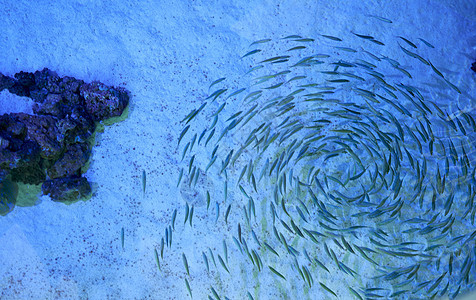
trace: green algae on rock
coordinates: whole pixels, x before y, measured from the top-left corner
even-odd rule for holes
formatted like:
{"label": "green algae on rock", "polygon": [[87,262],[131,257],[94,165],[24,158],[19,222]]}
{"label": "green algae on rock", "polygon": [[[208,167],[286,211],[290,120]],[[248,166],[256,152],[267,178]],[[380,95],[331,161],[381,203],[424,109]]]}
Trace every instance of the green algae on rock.
{"label": "green algae on rock", "polygon": [[13,210],[14,207],[16,203],[16,201],[18,194],[18,185],[14,182],[8,179],[4,179],[0,181],[0,215],[4,216]]}

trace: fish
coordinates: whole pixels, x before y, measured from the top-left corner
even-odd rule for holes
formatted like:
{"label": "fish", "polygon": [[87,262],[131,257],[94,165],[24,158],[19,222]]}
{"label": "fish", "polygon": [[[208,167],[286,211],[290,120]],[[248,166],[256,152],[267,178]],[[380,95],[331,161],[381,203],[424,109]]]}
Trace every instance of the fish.
{"label": "fish", "polygon": [[161,251],[160,249],[161,254],[161,258],[163,259],[164,247],[165,246],[164,243],[164,239],[162,236],[161,241]]}
{"label": "fish", "polygon": [[461,94],[461,92],[459,88],[455,85],[445,78],[444,81],[445,79],[446,84],[448,84],[451,88],[457,92],[459,93],[457,94]]}
{"label": "fish", "polygon": [[393,67],[397,70],[398,70],[404,74],[411,79],[413,78],[411,74],[406,70],[400,67]]}
{"label": "fish", "polygon": [[383,22],[390,23],[394,23],[391,20],[380,16],[374,15],[367,15],[365,16],[371,17]]}
{"label": "fish", "polygon": [[355,53],[358,51],[354,49],[349,47],[341,47],[335,46],[334,48],[347,52]]}
{"label": "fish", "polygon": [[122,250],[124,250],[124,227],[122,227],[121,230],[121,242]]}
{"label": "fish", "polygon": [[167,246],[169,246],[169,239],[168,228],[166,228],[165,231],[165,241]]}
{"label": "fish", "polygon": [[407,39],[401,36],[397,36],[404,41],[409,45],[414,48],[417,48],[417,46],[413,43]]}
{"label": "fish", "polygon": [[301,42],[311,42],[315,41],[314,39],[310,38],[297,38],[299,39],[295,39],[292,41]]}
{"label": "fish", "polygon": [[233,236],[232,238],[235,244],[240,251],[241,254],[243,254],[243,250],[239,241]]}
{"label": "fish", "polygon": [[[212,101],[213,102],[221,95],[225,93],[228,89],[219,89],[215,91],[206,98],[207,99],[213,98]],[[190,121],[193,117],[188,120]]]}
{"label": "fish", "polygon": [[313,56],[308,56],[303,58],[293,65],[292,66],[292,67],[303,66],[307,66],[314,63],[321,62],[319,61],[313,60],[315,59],[315,55],[311,55]]}
{"label": "fish", "polygon": [[262,90],[259,90],[251,92],[245,96],[245,98],[241,101],[244,102],[249,99],[255,100],[260,97],[263,91]]}
{"label": "fish", "polygon": [[218,253],[217,257],[218,255],[218,259],[223,268],[230,274],[230,272],[228,268],[220,255]]}
{"label": "fish", "polygon": [[194,210],[194,206],[192,206],[190,210],[189,219],[189,224],[191,228],[192,226],[192,222]]}
{"label": "fish", "polygon": [[380,41],[375,39],[373,39],[369,40],[369,41],[379,45],[383,45],[381,46],[386,45],[384,43]]}
{"label": "fish", "polygon": [[200,169],[198,169],[196,173],[195,171],[195,177],[193,177],[193,186],[195,189],[196,184],[197,186],[198,176],[200,176]]}
{"label": "fish", "polygon": [[313,279],[312,275],[308,269],[304,264],[302,267],[302,273],[304,273],[304,276],[308,284],[309,288],[311,288],[313,284]]}
{"label": "fish", "polygon": [[286,281],[286,279],[282,274],[272,267],[268,265],[268,268],[275,274],[281,278]]}
{"label": "fish", "polygon": [[206,196],[207,208],[207,212],[209,207],[210,203],[210,199],[211,200],[209,191],[207,189]]}
{"label": "fish", "polygon": [[225,240],[223,240],[222,244],[223,246],[224,256],[227,263],[228,263],[228,250],[227,245]]}
{"label": "fish", "polygon": [[431,62],[431,61],[428,60],[429,63],[431,67],[436,74],[444,79],[445,78],[443,74],[435,67],[434,66]]}
{"label": "fish", "polygon": [[418,38],[419,40],[423,42],[426,46],[432,48],[436,48],[434,46],[425,40],[421,38]]}
{"label": "fish", "polygon": [[189,114],[183,119],[182,118],[181,123],[185,121],[186,120],[190,119],[190,117],[195,116],[197,114],[197,110],[196,109],[192,109],[194,110],[191,110]]}
{"label": "fish", "polygon": [[357,34],[353,32],[350,32],[353,34],[358,37],[363,39],[370,40],[374,39],[374,37],[369,35],[365,35]]}
{"label": "fish", "polygon": [[279,254],[268,244],[269,243],[263,242],[266,248],[274,254],[279,257]]}
{"label": "fish", "polygon": [[262,68],[264,68],[264,67],[263,65],[260,65],[253,67],[248,70],[245,74],[245,75],[250,73],[256,70],[258,70]]}
{"label": "fish", "polygon": [[176,208],[173,212],[172,217],[171,224],[172,222],[172,229],[175,230],[175,222],[177,214],[177,210]]}
{"label": "fish", "polygon": [[280,39],[297,39],[302,38],[302,36],[296,35],[291,35],[287,36]]}
{"label": "fish", "polygon": [[337,294],[329,288],[324,284],[321,282],[319,282],[319,283],[324,289],[325,290],[333,295],[337,298],[338,298]]}
{"label": "fish", "polygon": [[288,55],[285,55],[281,56],[277,56],[266,59],[258,63],[272,62],[275,62],[289,59],[291,57]]}
{"label": "fish", "polygon": [[182,168],[181,168],[177,182],[176,188],[177,186],[178,188],[181,182],[182,176],[183,178],[183,173],[184,169]]}
{"label": "fish", "polygon": [[252,50],[248,52],[241,57],[242,59],[248,56],[258,53],[262,51],[261,49],[255,49],[253,50]]}
{"label": "fish", "polygon": [[348,287],[350,292],[352,293],[350,294],[353,294],[357,299],[362,300],[363,300],[362,296],[360,296],[360,294],[352,288],[350,287]]}
{"label": "fish", "polygon": [[182,131],[180,134],[178,141],[177,146],[179,146],[182,139],[190,128],[190,125],[187,125]]}
{"label": "fish", "polygon": [[207,271],[208,273],[210,272],[209,268],[209,264],[208,259],[205,253],[203,251],[202,253],[202,257],[206,266]]}
{"label": "fish", "polygon": [[184,253],[182,253],[182,260],[186,271],[188,275],[189,276],[190,276],[190,272],[188,262],[186,257]]}
{"label": "fish", "polygon": [[334,36],[328,35],[322,35],[321,33],[321,36],[334,41],[341,41],[343,40],[339,38]]}
{"label": "fish", "polygon": [[172,243],[172,230],[171,226],[169,226],[168,231],[168,235],[169,247],[171,247]]}
{"label": "fish", "polygon": [[193,155],[190,160],[189,163],[189,174],[190,176],[191,168],[192,168],[195,157],[195,155]]}
{"label": "fish", "polygon": [[210,161],[205,170],[206,173],[209,169],[215,162],[218,156],[213,156]]}
{"label": "fish", "polygon": [[238,231],[238,240],[241,242],[239,243],[243,243],[242,238],[241,230],[241,226],[239,222],[238,224],[238,229],[237,227]]}
{"label": "fish", "polygon": [[197,171],[196,165],[195,167],[194,165],[191,171],[191,173],[189,177],[188,186],[190,187],[194,178],[195,178],[195,173],[199,173],[195,171]]}
{"label": "fish", "polygon": [[220,298],[218,294],[215,289],[211,286],[212,287],[210,287],[213,294],[216,299],[216,300],[220,300]]}
{"label": "fish", "polygon": [[253,229],[251,231],[253,238],[257,244],[261,247],[261,244],[256,235]]}
{"label": "fish", "polygon": [[282,82],[280,82],[274,85],[267,87],[263,88],[266,89],[275,89],[279,87],[285,83],[284,81]]}
{"label": "fish", "polygon": [[250,44],[250,46],[258,44],[266,43],[271,41],[271,39],[267,38],[268,39],[263,39],[255,41]]}
{"label": "fish", "polygon": [[189,283],[187,279],[187,278],[184,279],[185,281],[186,286],[191,298],[193,298],[191,288]]}
{"label": "fish", "polygon": [[350,82],[349,80],[345,79],[335,79],[331,80],[326,80],[327,82],[336,83],[343,83]]}
{"label": "fish", "polygon": [[260,258],[259,256],[254,249],[253,249],[251,253],[253,260],[254,258],[254,263],[258,268],[258,272],[260,272],[262,267],[262,263]]}
{"label": "fish", "polygon": [[231,210],[231,204],[230,204],[227,209],[225,215],[225,223],[227,224],[229,214]]}
{"label": "fish", "polygon": [[158,254],[157,249],[154,248],[154,254],[156,263],[159,270],[160,272],[161,270],[161,268],[159,259],[159,255]]}
{"label": "fish", "polygon": [[222,168],[220,172],[220,174],[223,172],[228,165],[233,154],[233,151],[235,150],[232,149],[227,156],[225,160],[222,164]]}
{"label": "fish", "polygon": [[400,45],[399,45],[401,49],[403,52],[411,57],[415,58],[419,60],[423,63],[427,65],[430,65],[429,62],[417,54],[410,51],[404,48]]}
{"label": "fish", "polygon": [[[391,52],[367,51],[360,47],[334,49],[332,56],[308,53],[314,44],[305,45],[294,40],[314,41],[300,36],[289,36],[279,45],[271,44],[258,53],[249,56],[252,73],[245,78],[246,86],[233,79],[234,86],[219,96],[216,90],[229,88],[220,82],[210,88],[217,98],[217,104],[209,103],[198,117],[195,109],[185,121],[195,118],[196,123],[186,133],[180,146],[191,143],[185,151],[189,160],[189,177],[198,178],[205,151],[209,155],[208,143],[213,143],[207,175],[226,175],[219,182],[225,186],[225,201],[216,199],[216,224],[220,215],[219,206],[225,204],[224,225],[238,226],[238,234],[231,234],[234,243],[253,272],[270,267],[287,272],[286,278],[302,277],[301,288],[313,287],[314,266],[331,275],[338,268],[343,276],[356,276],[355,265],[350,265],[344,255],[354,254],[357,261],[369,261],[378,277],[368,278],[371,289],[354,285],[347,291],[338,291],[322,279],[319,287],[335,297],[341,293],[350,293],[356,298],[385,298],[392,294],[399,296],[434,296],[444,288],[443,280],[449,282],[448,289],[452,294],[460,284],[465,288],[463,275],[475,266],[472,260],[462,264],[469,251],[464,242],[472,243],[471,232],[463,231],[476,216],[473,204],[471,186],[476,168],[471,164],[472,156],[470,141],[474,126],[468,108],[461,109],[434,99],[444,92],[432,83],[427,85],[432,89],[416,87],[421,83],[414,69],[425,68],[434,81],[449,93],[456,94],[442,82],[448,76],[435,67],[431,61],[419,55],[416,50],[423,42],[396,35],[397,58],[384,55]],[[236,252],[231,252],[229,258],[226,240],[219,258],[222,267],[231,271],[229,261]],[[365,46],[366,41],[382,45],[373,35],[350,32]],[[405,242],[397,241],[393,229],[398,224],[402,225],[400,232]],[[436,270],[433,275],[413,264],[417,261]],[[198,118],[214,123],[202,132]],[[451,264],[458,272],[449,271],[447,265],[450,254],[454,255]],[[232,216],[230,200],[236,201],[240,200]],[[262,202],[254,193],[266,196],[270,204]],[[213,185],[213,191],[221,195],[222,186]],[[418,239],[426,239],[426,244],[410,244]],[[440,253],[445,247],[452,250],[444,256]],[[324,252],[312,250],[316,245],[321,250],[324,242]],[[175,230],[173,221],[166,234]],[[286,277],[271,270],[280,280]],[[241,91],[228,101],[230,93]],[[374,226],[358,226],[365,221]],[[211,201],[207,191],[207,210]],[[380,281],[384,281],[385,287],[378,288]],[[305,262],[299,257],[303,251]],[[369,247],[358,246],[367,242]],[[198,143],[193,142],[199,134]]]}
{"label": "fish", "polygon": [[448,272],[447,271],[445,272],[439,277],[435,280],[435,281],[430,287],[427,291],[427,293],[431,293],[441,282]]}
{"label": "fish", "polygon": [[195,109],[191,111],[192,112],[183,119],[182,122],[186,120],[187,120],[186,124],[188,124],[191,120],[197,116],[200,111],[206,106],[207,102],[205,101],[199,109],[195,110]]}
{"label": "fish", "polygon": [[227,78],[223,77],[221,78],[220,78],[214,81],[210,84],[208,89],[210,90],[212,86],[213,86],[225,80]]}
{"label": "fish", "polygon": [[295,46],[297,47],[293,47],[287,50],[288,51],[299,50],[307,48],[304,46]]}
{"label": "fish", "polygon": [[192,151],[196,141],[197,135],[196,133],[195,133],[191,141],[190,152]]}
{"label": "fish", "polygon": [[[228,99],[241,93],[247,89],[245,88],[241,88],[233,92],[229,95],[228,96],[226,99]],[[214,124],[217,122],[215,120]],[[213,125],[211,126],[212,128],[213,126]]]}
{"label": "fish", "polygon": [[204,136],[207,131],[207,129],[204,129],[200,135],[198,140],[197,143],[197,144],[201,144],[200,143]]}
{"label": "fish", "polygon": [[189,146],[190,146],[190,142],[188,142],[184,148],[182,153],[182,157],[181,160],[183,160],[185,156]]}
{"label": "fish", "polygon": [[188,204],[188,202],[186,202],[185,209],[185,210],[184,225],[187,221],[189,216],[190,208]]}
{"label": "fish", "polygon": [[376,55],[366,50],[362,50],[362,52],[366,53],[368,55],[373,59],[377,61],[381,61],[381,58],[380,58]]}

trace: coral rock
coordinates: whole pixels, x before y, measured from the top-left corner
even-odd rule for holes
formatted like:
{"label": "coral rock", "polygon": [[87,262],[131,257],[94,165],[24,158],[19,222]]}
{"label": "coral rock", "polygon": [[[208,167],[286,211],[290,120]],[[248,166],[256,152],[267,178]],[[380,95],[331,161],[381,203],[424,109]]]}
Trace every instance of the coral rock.
{"label": "coral rock", "polygon": [[15,80],[12,78],[4,75],[0,73],[0,91],[11,88],[15,83]]}
{"label": "coral rock", "polygon": [[112,88],[96,81],[89,84],[83,84],[80,88],[80,94],[84,99],[87,112],[92,116],[95,121],[99,121],[113,117],[120,116],[127,105],[129,101],[129,97],[125,89],[119,88]]}
{"label": "coral rock", "polygon": [[[54,72],[46,68],[33,73],[23,72],[16,73],[13,78],[0,74],[0,90],[7,89],[12,93],[21,96],[29,96],[36,102],[33,108],[34,116],[23,113],[13,113],[0,116],[0,180],[10,180],[16,186],[15,182],[22,182],[28,184],[43,184],[42,189],[45,194],[49,194],[54,201],[74,201],[80,198],[88,197],[91,193],[91,186],[85,178],[81,178],[81,169],[87,162],[91,153],[91,138],[96,128],[96,122],[112,117],[121,115],[130,100],[126,89],[110,87],[98,82],[87,84],[72,77],[60,77]],[[5,214],[11,211],[14,205],[11,195],[11,185],[8,186],[9,196],[2,191],[2,187],[7,187],[8,181],[4,185],[0,185],[0,214]]]}
{"label": "coral rock", "polygon": [[71,144],[66,147],[66,150],[61,158],[56,161],[48,170],[48,176],[51,178],[55,178],[72,176],[78,173],[83,165],[85,165],[89,158],[91,151],[87,144]]}

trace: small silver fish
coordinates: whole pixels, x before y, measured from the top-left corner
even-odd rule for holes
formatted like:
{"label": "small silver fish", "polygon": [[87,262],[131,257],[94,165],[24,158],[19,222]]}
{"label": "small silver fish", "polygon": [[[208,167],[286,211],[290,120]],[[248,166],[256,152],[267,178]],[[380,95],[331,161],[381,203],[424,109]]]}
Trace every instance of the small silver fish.
{"label": "small silver fish", "polygon": [[122,227],[121,230],[121,242],[122,248],[124,251],[124,227]]}
{"label": "small silver fish", "polygon": [[380,16],[374,15],[367,15],[368,17],[372,17],[380,21],[388,23],[394,23],[391,20]]}
{"label": "small silver fish", "polygon": [[187,278],[184,279],[185,281],[186,286],[191,298],[193,298],[191,288],[189,283],[187,279]]}
{"label": "small silver fish", "polygon": [[186,257],[184,253],[182,253],[182,258],[184,266],[188,275],[190,276],[190,274],[188,262]]}
{"label": "small silver fish", "polygon": [[160,263],[159,259],[159,256],[157,251],[154,247],[154,254],[157,266],[158,266],[159,272],[161,269]]}
{"label": "small silver fish", "polygon": [[209,91],[211,88],[211,87],[225,80],[226,78],[224,77],[222,78],[220,78],[211,83],[209,87]]}
{"label": "small silver fish", "polygon": [[334,36],[328,35],[321,35],[321,36],[331,40],[337,41],[341,41],[343,40],[339,38]]}
{"label": "small silver fish", "polygon": [[255,54],[260,52],[263,51],[259,49],[256,49],[252,50],[243,55],[241,58],[247,57],[247,56]]}
{"label": "small silver fish", "polygon": [[205,253],[203,252],[202,251],[202,256],[207,269],[207,272],[210,272],[209,267],[208,259]]}
{"label": "small silver fish", "polygon": [[145,196],[146,184],[146,174],[145,170],[143,170],[142,175],[142,183],[143,197]]}

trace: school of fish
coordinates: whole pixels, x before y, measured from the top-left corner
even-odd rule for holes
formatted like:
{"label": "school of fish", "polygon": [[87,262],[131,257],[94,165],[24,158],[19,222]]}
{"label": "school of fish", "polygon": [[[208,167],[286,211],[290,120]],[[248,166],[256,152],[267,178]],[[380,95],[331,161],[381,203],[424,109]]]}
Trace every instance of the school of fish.
{"label": "school of fish", "polygon": [[[231,281],[243,271],[258,274],[266,273],[276,281],[276,291],[263,292],[251,285],[242,298],[254,299],[269,292],[284,300],[288,289],[301,289],[305,299],[428,299],[446,296],[451,298],[474,289],[476,270],[476,207],[474,203],[476,192],[476,123],[470,97],[424,55],[435,47],[425,39],[399,36],[392,41],[382,41],[366,32],[351,32],[343,37],[324,34],[312,38],[295,35],[254,41],[240,59],[251,66],[239,81],[220,78],[210,84],[208,96],[182,120],[183,128],[178,139],[182,164],[177,185],[197,188],[203,176],[219,178],[220,184],[206,190],[206,208],[184,204],[184,226],[191,226],[194,210],[205,209],[213,222],[226,224],[232,230],[225,230],[221,250],[200,249],[204,269],[210,274],[213,265],[219,275]],[[159,269],[165,246],[172,247],[172,233],[176,231],[176,209],[159,247],[154,254]],[[182,253],[185,287],[191,298],[194,287],[187,253]],[[208,299],[229,299],[225,290],[210,285]],[[392,58],[382,54],[390,47],[394,44],[399,54]],[[390,24],[391,20],[374,16],[379,22]],[[240,267],[231,261],[245,261]]]}

